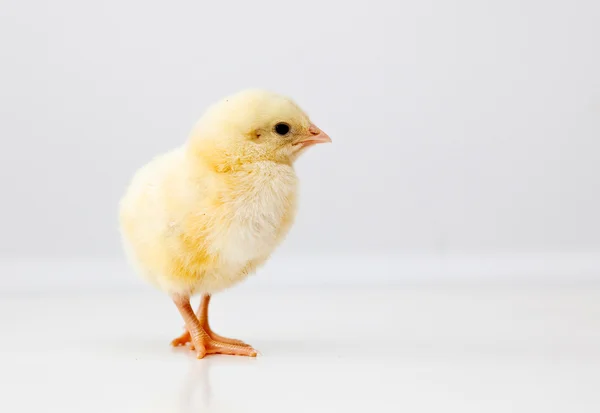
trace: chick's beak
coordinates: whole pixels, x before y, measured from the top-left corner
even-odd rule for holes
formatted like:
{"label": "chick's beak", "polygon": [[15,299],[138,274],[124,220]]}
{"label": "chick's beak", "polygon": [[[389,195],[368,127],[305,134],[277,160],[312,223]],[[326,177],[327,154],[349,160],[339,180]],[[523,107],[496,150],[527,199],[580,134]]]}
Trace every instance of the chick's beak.
{"label": "chick's beak", "polygon": [[328,135],[313,124],[311,124],[308,130],[309,134],[297,141],[292,145],[297,146],[305,147],[321,143],[327,143],[332,142],[331,138]]}

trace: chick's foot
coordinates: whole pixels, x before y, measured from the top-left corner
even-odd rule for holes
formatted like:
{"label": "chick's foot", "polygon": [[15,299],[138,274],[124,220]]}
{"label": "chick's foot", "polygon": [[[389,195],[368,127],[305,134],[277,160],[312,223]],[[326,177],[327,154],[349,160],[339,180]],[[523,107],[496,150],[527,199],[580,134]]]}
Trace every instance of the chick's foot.
{"label": "chick's foot", "polygon": [[[225,344],[229,344],[246,347],[251,347],[251,346],[240,340],[229,338],[224,337],[214,333],[207,325],[203,326],[204,331],[208,334],[211,339],[216,342],[220,342]],[[180,336],[176,338],[171,341],[171,345],[174,347],[183,346],[190,344],[192,350],[194,349],[194,345],[192,341],[190,333],[187,330]]]}
{"label": "chick's foot", "polygon": [[[211,330],[208,320],[208,309],[211,298],[211,294],[203,294],[200,304],[197,310],[196,315],[201,326],[213,341],[228,344],[247,347],[252,347],[240,340],[224,337],[219,335]],[[179,337],[171,341],[171,345],[176,347],[191,344],[192,350],[194,347],[189,330],[184,326],[186,329],[184,333]]]}
{"label": "chick's foot", "polygon": [[203,358],[208,354],[222,354],[237,355],[255,357],[257,354],[256,350],[244,343],[240,344],[239,340],[227,339],[216,334],[211,331],[208,324],[207,309],[210,296],[206,295],[202,302],[200,310],[200,317],[197,317],[190,305],[189,296],[183,295],[173,295],[173,300],[182,316],[185,322],[186,332],[180,337],[173,340],[171,344],[177,346],[191,344],[191,348],[195,350],[198,358]]}
{"label": "chick's foot", "polygon": [[247,345],[241,345],[231,344],[214,340],[206,334],[202,335],[197,335],[192,338],[192,347],[196,352],[199,359],[203,358],[209,354],[219,354],[234,355],[252,357],[256,357],[257,351]]}

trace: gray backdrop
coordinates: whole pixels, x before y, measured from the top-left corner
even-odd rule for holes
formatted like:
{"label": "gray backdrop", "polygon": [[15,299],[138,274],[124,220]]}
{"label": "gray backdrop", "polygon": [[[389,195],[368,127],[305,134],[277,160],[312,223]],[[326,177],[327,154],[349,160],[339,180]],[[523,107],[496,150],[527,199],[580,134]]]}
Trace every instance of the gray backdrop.
{"label": "gray backdrop", "polygon": [[271,0],[222,2],[110,0],[101,2],[2,0],[0,18],[0,115],[1,255],[6,260],[32,259],[121,261],[116,219],[117,203],[133,171],[154,155],[182,143],[196,119],[211,102],[244,87],[262,87],[291,95],[333,139],[333,145],[314,147],[298,164],[302,185],[300,217],[281,253],[311,256],[460,253],[465,254],[563,254],[597,252],[600,248],[600,24],[600,3],[593,0],[560,1],[514,0],[487,2],[464,0],[338,2],[309,0],[293,4]]}

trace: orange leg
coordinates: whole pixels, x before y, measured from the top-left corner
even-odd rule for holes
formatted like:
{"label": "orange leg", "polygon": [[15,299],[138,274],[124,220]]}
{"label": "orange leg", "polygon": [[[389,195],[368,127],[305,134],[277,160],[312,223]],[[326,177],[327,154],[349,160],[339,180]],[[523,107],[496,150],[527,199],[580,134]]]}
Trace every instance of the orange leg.
{"label": "orange leg", "polygon": [[208,307],[210,300],[210,295],[207,294],[203,296],[196,316],[193,312],[189,303],[189,297],[175,296],[173,299],[185,321],[186,332],[181,336],[175,339],[170,343],[174,346],[179,346],[191,343],[191,348],[196,350],[198,354],[198,358],[202,358],[206,354],[227,354],[244,355],[254,357],[257,353],[252,347],[239,340],[231,339],[223,337],[213,332],[210,328],[208,322]]}

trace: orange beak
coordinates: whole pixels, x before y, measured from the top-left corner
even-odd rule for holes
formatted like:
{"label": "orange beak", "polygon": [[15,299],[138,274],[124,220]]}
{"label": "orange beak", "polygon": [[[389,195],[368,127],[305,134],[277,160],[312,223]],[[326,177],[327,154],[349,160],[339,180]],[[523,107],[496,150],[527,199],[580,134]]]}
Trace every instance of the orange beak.
{"label": "orange beak", "polygon": [[332,142],[331,138],[328,135],[313,124],[311,124],[308,130],[310,135],[294,143],[293,145],[300,145],[303,147],[311,146],[311,145],[323,143],[328,143]]}

